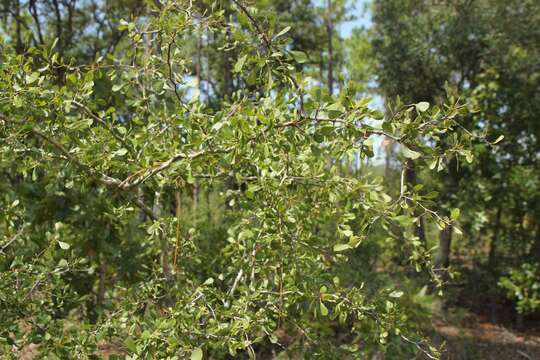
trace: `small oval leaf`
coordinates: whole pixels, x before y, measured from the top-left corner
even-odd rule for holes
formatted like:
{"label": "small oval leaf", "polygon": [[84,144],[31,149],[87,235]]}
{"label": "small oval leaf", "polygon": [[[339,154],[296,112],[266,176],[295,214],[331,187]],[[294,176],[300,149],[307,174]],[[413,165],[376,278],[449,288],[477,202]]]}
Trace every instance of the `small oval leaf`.
{"label": "small oval leaf", "polygon": [[198,348],[196,348],[192,351],[191,355],[190,360],[202,360],[203,358],[203,353],[202,349]]}
{"label": "small oval leaf", "polygon": [[422,101],[424,102],[420,102],[415,105],[417,111],[420,112],[424,112],[428,110],[430,105],[429,102],[428,102]]}
{"label": "small oval leaf", "polygon": [[67,242],[58,241],[58,245],[59,245],[61,249],[66,250],[68,250],[70,248],[70,244],[66,243]]}
{"label": "small oval leaf", "polygon": [[341,252],[349,249],[352,247],[348,244],[336,244],[333,248],[334,252]]}

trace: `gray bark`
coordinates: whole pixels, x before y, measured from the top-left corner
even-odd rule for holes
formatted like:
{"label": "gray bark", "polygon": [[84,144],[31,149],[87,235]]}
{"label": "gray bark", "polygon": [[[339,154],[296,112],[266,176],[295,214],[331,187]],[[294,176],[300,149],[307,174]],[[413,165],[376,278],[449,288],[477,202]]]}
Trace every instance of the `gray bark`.
{"label": "gray bark", "polygon": [[447,225],[444,229],[440,231],[439,238],[439,246],[437,254],[435,261],[435,269],[438,271],[443,271],[448,268],[450,261],[450,253],[453,229],[452,225]]}

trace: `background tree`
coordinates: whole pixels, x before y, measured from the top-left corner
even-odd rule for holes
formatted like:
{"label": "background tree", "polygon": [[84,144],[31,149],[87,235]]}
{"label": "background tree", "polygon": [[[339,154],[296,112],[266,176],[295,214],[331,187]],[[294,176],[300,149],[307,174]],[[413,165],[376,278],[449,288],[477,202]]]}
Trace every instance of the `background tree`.
{"label": "background tree", "polygon": [[[454,1],[430,3],[419,1],[375,1],[373,7],[374,28],[372,42],[378,65],[378,83],[385,97],[406,94],[404,102],[428,101],[435,104],[445,92],[446,83],[471,101],[477,111],[468,116],[464,125],[472,138],[487,133],[491,139],[504,139],[494,152],[489,146],[477,146],[469,158],[476,156],[480,160],[471,165],[453,162],[445,165],[440,178],[432,184],[441,193],[443,202],[449,207],[459,206],[466,211],[461,223],[466,233],[456,248],[473,258],[478,272],[483,271],[486,300],[493,304],[492,317],[496,317],[499,293],[493,285],[508,268],[525,261],[530,261],[536,238],[535,225],[527,219],[536,218],[536,206],[524,199],[536,199],[537,160],[538,146],[536,137],[538,124],[533,93],[538,90],[538,68],[535,64],[538,52],[538,33],[529,30],[538,19],[538,5],[533,1]],[[452,230],[447,228],[440,232],[438,266],[446,267],[449,263]],[[527,184],[527,192],[523,191],[522,184]],[[435,168],[440,164],[432,163]]]}

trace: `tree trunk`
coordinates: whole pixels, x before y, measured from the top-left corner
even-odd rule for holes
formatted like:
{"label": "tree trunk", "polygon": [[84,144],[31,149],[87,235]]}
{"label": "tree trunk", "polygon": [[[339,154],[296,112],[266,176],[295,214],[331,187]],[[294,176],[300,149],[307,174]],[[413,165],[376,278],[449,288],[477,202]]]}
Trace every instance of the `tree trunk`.
{"label": "tree trunk", "polygon": [[22,54],[24,50],[24,45],[22,41],[22,31],[19,16],[20,18],[20,2],[19,0],[14,4],[16,4],[15,9],[16,14],[15,22],[16,42],[15,49],[17,54]]}
{"label": "tree trunk", "polygon": [[181,195],[180,191],[176,191],[175,193],[176,209],[176,215],[175,213],[176,219],[176,242],[173,261],[173,267],[177,272],[177,259],[179,255],[181,250],[180,229],[181,207]]}
{"label": "tree trunk", "polygon": [[197,181],[195,181],[192,188],[192,207],[194,212],[197,210],[199,197],[199,185]]}
{"label": "tree trunk", "polygon": [[323,50],[320,51],[319,68],[319,72],[320,82],[321,90],[324,84],[324,57]]}
{"label": "tree trunk", "polygon": [[[223,49],[223,56],[224,88],[224,92],[225,98],[229,98],[232,93],[232,78],[231,65],[228,52]],[[226,35],[226,42],[228,45],[230,38],[230,32],[231,31],[227,30]],[[230,20],[230,16],[226,14],[227,20]]]}
{"label": "tree trunk", "polygon": [[[417,183],[417,178],[413,160],[409,159],[406,161],[405,179],[408,188],[413,188]],[[414,225],[414,233],[422,243],[425,247],[426,245],[425,227],[424,222],[422,217],[421,219],[419,212],[415,210],[415,216],[419,217],[418,223]]]}
{"label": "tree trunk", "polygon": [[440,272],[446,270],[449,266],[451,245],[453,228],[452,225],[446,225],[444,229],[440,231],[439,238],[439,246],[437,255],[435,261],[435,267],[436,271]]}
{"label": "tree trunk", "polygon": [[536,226],[535,237],[534,242],[529,252],[529,257],[534,260],[539,261],[540,261],[540,221]]}
{"label": "tree trunk", "polygon": [[333,32],[332,9],[332,0],[327,0],[327,10],[326,27],[327,31],[328,53],[328,86],[329,94],[332,95],[334,86],[333,69]]}
{"label": "tree trunk", "polygon": [[394,155],[394,143],[392,139],[388,138],[387,138],[383,141],[385,153],[385,170],[384,175],[386,180],[389,181],[391,176],[392,168],[392,159]]}
{"label": "tree trunk", "polygon": [[[202,82],[202,38],[201,33],[198,29],[197,34],[197,46],[195,66],[196,77],[198,89],[201,97],[203,93]],[[197,181],[195,181],[193,185],[193,190],[192,194],[193,206],[194,210],[196,209],[198,201],[198,194],[199,190]]]}
{"label": "tree trunk", "polygon": [[[165,278],[166,292],[165,297],[165,301],[169,306],[172,302],[172,297],[168,289],[174,285],[174,279],[172,271],[171,271],[169,246],[164,225],[160,223],[159,230],[160,254],[160,259],[162,270]],[[163,213],[163,200],[162,198],[163,190],[162,186],[155,194],[153,210],[155,221],[159,221]]]}
{"label": "tree trunk", "polygon": [[103,260],[101,259],[99,266],[99,275],[98,290],[96,296],[96,307],[100,307],[103,305],[105,297],[106,287],[106,266]]}
{"label": "tree trunk", "polygon": [[488,263],[491,270],[495,266],[497,243],[499,237],[501,225],[502,206],[499,205],[497,212],[495,226],[494,224],[494,229],[493,236],[490,243]]}
{"label": "tree trunk", "polygon": [[[452,225],[447,225],[440,231],[439,238],[439,243],[438,252],[435,261],[435,267],[436,271],[440,272],[444,275],[446,269],[450,266],[451,245],[453,229]],[[452,197],[458,192],[459,188],[458,184],[459,176],[457,171],[458,167],[457,159],[453,159],[448,166],[448,172],[446,176],[446,184],[444,193],[441,199],[442,203],[448,203],[452,204],[456,200]]]}

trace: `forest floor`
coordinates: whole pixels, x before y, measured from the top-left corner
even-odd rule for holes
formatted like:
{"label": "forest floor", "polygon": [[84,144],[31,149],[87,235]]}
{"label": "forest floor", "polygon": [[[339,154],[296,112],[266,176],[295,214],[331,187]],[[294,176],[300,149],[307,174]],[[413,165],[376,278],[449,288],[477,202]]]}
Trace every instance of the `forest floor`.
{"label": "forest floor", "polygon": [[434,317],[433,325],[440,339],[446,343],[446,351],[443,357],[444,360],[540,360],[540,329],[527,328],[522,331],[508,328],[503,325],[497,325],[490,322],[484,316],[461,309],[448,309],[443,316]]}

